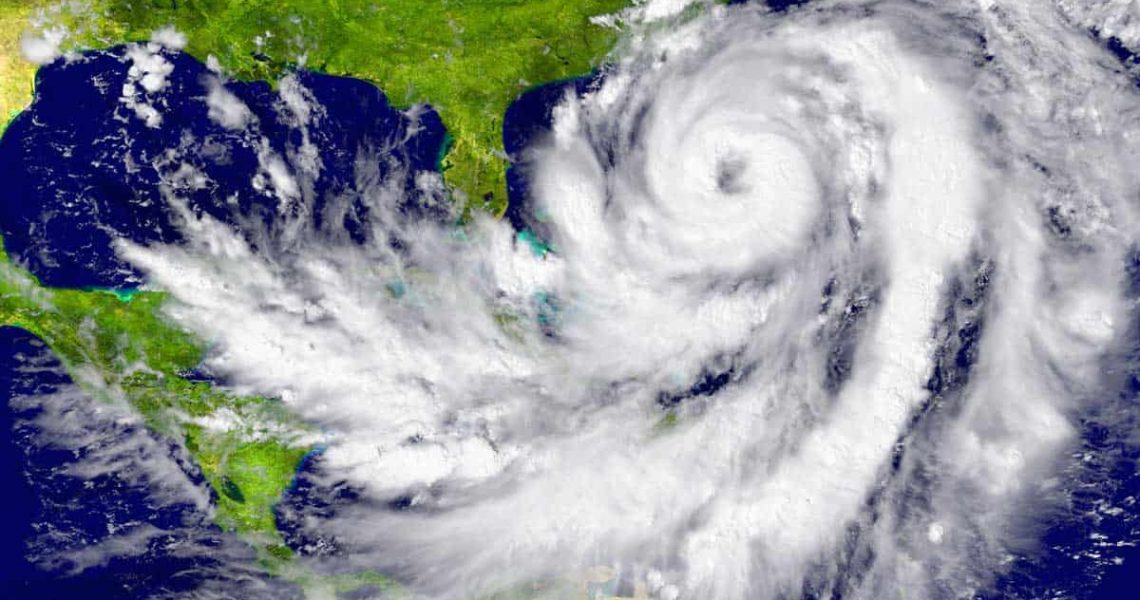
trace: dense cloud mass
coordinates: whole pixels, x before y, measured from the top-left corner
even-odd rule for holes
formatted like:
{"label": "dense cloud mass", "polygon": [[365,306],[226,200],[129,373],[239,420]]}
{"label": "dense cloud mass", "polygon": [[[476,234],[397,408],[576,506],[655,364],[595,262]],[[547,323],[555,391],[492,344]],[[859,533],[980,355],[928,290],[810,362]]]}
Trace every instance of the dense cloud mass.
{"label": "dense cloud mass", "polygon": [[[675,12],[684,2],[656,2],[631,15],[614,61],[584,94],[568,94],[553,110],[551,129],[516,158],[527,175],[531,228],[523,237],[506,222],[475,216],[462,226],[432,216],[449,209],[435,174],[418,174],[417,202],[435,209],[409,213],[401,177],[368,175],[382,148],[363,149],[353,202],[364,201],[371,216],[364,245],[304,227],[314,217],[311,181],[321,178],[321,149],[303,140],[284,155],[264,149],[255,178],[281,202],[274,225],[252,237],[197,211],[182,211],[183,244],[119,244],[120,255],[173,295],[170,317],[212,343],[208,368],[237,390],[276,395],[324,431],[321,477],[361,489],[361,498],[311,525],[335,536],[340,552],[311,560],[389,572],[425,597],[460,598],[602,568],[618,574],[623,594],[657,598],[888,597],[966,597],[993,591],[1042,546],[1043,516],[1068,512],[1080,477],[1088,422],[1130,429],[1121,399],[1135,328],[1135,289],[1129,284],[1137,234],[1137,94],[1132,77],[1097,35],[1136,38],[1126,6],[988,0],[976,2],[816,2],[778,14],[756,5],[717,7],[695,17]],[[292,78],[280,85],[284,113],[302,133],[320,116],[303,87]],[[217,86],[207,97],[214,117],[234,131],[248,126],[251,113]],[[1099,557],[1111,562],[1115,539],[1106,540]],[[1073,577],[1096,578],[1101,567],[1089,566]]]}

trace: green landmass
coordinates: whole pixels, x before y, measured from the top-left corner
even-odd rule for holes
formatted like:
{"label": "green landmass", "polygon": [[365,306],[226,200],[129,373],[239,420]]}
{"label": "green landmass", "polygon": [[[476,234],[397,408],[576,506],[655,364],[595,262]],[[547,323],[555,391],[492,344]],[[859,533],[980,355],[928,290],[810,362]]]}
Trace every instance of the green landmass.
{"label": "green landmass", "polygon": [[360,78],[376,84],[400,108],[426,102],[438,111],[452,139],[441,165],[448,185],[473,206],[501,216],[507,203],[505,174],[508,163],[502,140],[503,117],[509,105],[525,90],[538,84],[582,75],[597,67],[616,40],[617,30],[590,23],[590,17],[613,13],[631,5],[628,0],[93,0],[90,18],[98,22],[75,40],[82,46],[98,46],[130,40],[146,40],[157,29],[171,25],[188,37],[187,52],[203,60],[212,54],[235,77],[254,80],[273,80],[288,68],[302,66],[325,73]]}
{"label": "green landmass", "polygon": [[10,0],[0,0],[0,135],[6,127],[8,122],[31,102],[35,69],[35,65],[22,59],[19,48],[20,36],[25,30],[33,11],[33,3]]}
{"label": "green landmass", "polygon": [[184,376],[204,358],[204,345],[162,318],[160,309],[167,295],[143,290],[128,294],[107,290],[78,290],[43,287],[30,273],[10,262],[0,243],[0,325],[22,328],[46,342],[81,388],[101,401],[126,403],[138,413],[153,432],[182,444],[214,493],[215,521],[223,530],[234,532],[257,549],[261,565],[270,573],[278,574],[310,590],[350,591],[367,585],[396,590],[393,581],[370,572],[332,576],[319,576],[300,569],[276,526],[274,508],[294,478],[301,461],[312,449],[312,427],[292,415],[278,399],[255,396],[238,396]]}
{"label": "green landmass", "polygon": [[[589,17],[627,8],[631,0],[101,0],[58,2],[0,0],[0,127],[31,103],[35,67],[19,56],[20,37],[31,16],[68,29],[67,51],[149,39],[154,30],[171,25],[189,38],[188,52],[202,60],[213,55],[234,78],[271,81],[298,65],[330,74],[356,77],[377,84],[399,108],[427,102],[439,112],[449,133],[440,166],[456,198],[500,216],[506,208],[505,172],[509,162],[503,149],[502,120],[508,105],[531,86],[584,74],[597,67],[616,39],[616,30],[590,23]],[[186,376],[204,357],[204,345],[163,318],[161,308],[167,297],[160,292],[49,288],[8,259],[0,243],[0,325],[21,327],[45,341],[79,385],[98,399],[129,404],[157,434],[181,442],[213,493],[216,524],[253,544],[266,571],[285,577],[318,597],[370,588],[398,598],[406,595],[391,579],[373,572],[318,576],[301,568],[276,527],[273,511],[311,447],[312,427],[288,412],[278,399],[235,395]],[[558,586],[540,586],[508,593],[513,598],[549,596]],[[529,233],[521,236],[537,255],[550,249]]]}
{"label": "green landmass", "polygon": [[[260,541],[262,549],[283,544],[274,522],[272,509],[310,447],[296,443],[311,429],[287,412],[279,401],[270,398],[234,396],[203,382],[190,381],[183,376],[203,360],[203,345],[159,316],[165,294],[141,291],[125,298],[111,291],[44,288],[32,275],[17,266],[0,249],[0,324],[22,328],[43,340],[60,359],[82,389],[103,400],[126,402],[138,412],[153,431],[183,443],[217,496],[216,520],[223,528]],[[221,416],[232,426],[223,429],[197,424]]]}

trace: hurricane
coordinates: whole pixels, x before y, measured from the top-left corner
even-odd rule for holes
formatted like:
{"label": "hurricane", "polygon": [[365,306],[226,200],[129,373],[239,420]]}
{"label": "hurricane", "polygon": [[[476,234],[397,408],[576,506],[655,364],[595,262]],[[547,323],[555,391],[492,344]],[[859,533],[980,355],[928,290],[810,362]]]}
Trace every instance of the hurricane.
{"label": "hurricane", "polygon": [[[211,118],[245,141],[256,159],[246,176],[274,207],[268,215],[198,211],[185,195],[210,184],[188,155],[206,149],[184,142],[160,158],[161,194],[179,235],[164,241],[115,240],[117,257],[144,277],[143,288],[166,292],[165,317],[209,343],[203,369],[235,393],[272,396],[315,427],[312,486],[355,490],[333,510],[294,514],[309,541],[305,559],[320,569],[369,568],[391,576],[419,598],[475,598],[567,577],[618,581],[614,595],[659,599],[1070,597],[1063,581],[1013,591],[1011,582],[1057,543],[1050,523],[1065,518],[1100,549],[1072,559],[1090,582],[1133,543],[1115,491],[1083,503],[1079,491],[1103,483],[1114,446],[1089,437],[1135,440],[1134,378],[1140,255],[1140,151],[1137,72],[1097,40],[1140,41],[1136,22],[1112,2],[897,1],[839,2],[818,0],[779,11],[757,2],[687,9],[688,2],[653,1],[598,19],[620,30],[620,42],[594,76],[561,85],[541,127],[509,158],[520,185],[505,219],[493,218],[449,191],[435,171],[414,169],[392,150],[414,135],[424,111],[410,110],[403,137],[353,149],[354,179],[336,196],[315,192],[330,159],[315,132],[325,111],[300,77],[288,76],[274,88],[282,126],[293,132],[284,148],[260,139],[253,114],[212,75],[205,85]],[[139,85],[164,76],[159,53],[139,46],[132,64]],[[153,129],[169,126],[140,100],[131,109]]]}

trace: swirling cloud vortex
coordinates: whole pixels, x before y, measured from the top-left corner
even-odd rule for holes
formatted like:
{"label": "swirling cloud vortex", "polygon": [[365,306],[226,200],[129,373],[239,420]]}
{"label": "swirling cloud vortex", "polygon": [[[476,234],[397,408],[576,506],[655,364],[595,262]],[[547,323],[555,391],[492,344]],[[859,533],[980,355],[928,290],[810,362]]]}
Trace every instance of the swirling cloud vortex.
{"label": "swirling cloud vortex", "polygon": [[[959,597],[985,590],[1001,573],[1007,557],[1038,534],[1026,516],[1064,499],[1051,477],[1076,438],[1075,417],[1107,389],[1103,361],[1125,342],[1131,315],[1124,273],[1136,232],[1136,90],[1129,79],[1063,9],[998,3],[815,3],[783,15],[752,6],[718,7],[700,15],[632,24],[613,64],[586,95],[570,95],[554,109],[552,130],[525,155],[532,196],[553,253],[533,252],[505,223],[476,220],[459,240],[452,229],[392,214],[390,187],[364,189],[380,219],[373,244],[362,248],[303,238],[278,255],[254,249],[217,222],[188,218],[194,244],[181,247],[123,247],[123,254],[175,297],[170,316],[215,342],[210,367],[242,390],[274,394],[326,429],[324,470],[365,490],[368,499],[324,523],[354,548],[353,560],[384,569],[427,596],[464,597],[601,565],[620,571],[635,591],[663,598],[789,598],[810,590],[873,598],[905,588],[907,597]],[[982,333],[954,374],[946,368],[970,331]],[[404,251],[388,251],[394,235]]]}

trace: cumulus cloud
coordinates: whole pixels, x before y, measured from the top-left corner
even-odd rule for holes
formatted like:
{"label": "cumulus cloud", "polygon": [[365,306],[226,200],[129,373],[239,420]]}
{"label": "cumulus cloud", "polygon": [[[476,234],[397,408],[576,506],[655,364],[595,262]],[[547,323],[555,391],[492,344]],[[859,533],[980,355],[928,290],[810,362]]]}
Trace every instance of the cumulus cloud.
{"label": "cumulus cloud", "polygon": [[245,128],[252,117],[251,111],[240,99],[222,85],[220,81],[213,79],[207,83],[208,92],[206,98],[209,118],[228,129],[240,130]]}
{"label": "cumulus cloud", "polygon": [[61,27],[52,27],[36,33],[25,32],[20,39],[20,50],[24,58],[36,64],[41,65],[47,64],[53,61],[61,55],[61,46],[68,36],[68,29]]}
{"label": "cumulus cloud", "polygon": [[[531,188],[555,253],[534,252],[506,223],[476,217],[461,228],[399,212],[397,181],[361,177],[355,195],[371,214],[372,242],[353,246],[285,224],[294,244],[251,246],[240,232],[206,217],[185,217],[187,245],[119,248],[173,298],[169,316],[215,344],[207,365],[239,390],[275,395],[326,431],[324,469],[362,489],[367,499],[322,524],[349,542],[353,561],[393,574],[427,597],[460,598],[607,567],[632,588],[659,598],[771,598],[795,595],[806,586],[871,599],[902,588],[920,597],[977,595],[1004,570],[1009,549],[1034,534],[1022,517],[1055,496],[1043,483],[1076,435],[1071,413],[1100,388],[1099,362],[1119,342],[1131,313],[1121,293],[1127,247],[1135,237],[1135,91],[1081,30],[1047,10],[1016,3],[941,5],[881,2],[859,8],[822,2],[788,15],[748,6],[712,10],[674,26],[639,29],[594,90],[556,106],[552,133],[527,151]],[[301,182],[319,171],[319,163],[265,152],[255,177],[292,208],[281,215],[304,222],[315,200]],[[297,79],[279,85],[281,118],[320,155],[307,133],[321,111]],[[860,577],[830,579],[860,547],[869,555]],[[361,173],[376,155],[361,152]]]}
{"label": "cumulus cloud", "polygon": [[174,67],[161,53],[161,46],[153,42],[146,44],[132,44],[127,47],[125,57],[131,64],[128,70],[126,80],[122,86],[120,101],[134,112],[135,116],[146,123],[147,127],[156,128],[161,126],[163,121],[162,114],[155,105],[154,99],[167,87],[168,78]]}
{"label": "cumulus cloud", "polygon": [[184,49],[188,41],[186,35],[180,32],[174,26],[167,26],[152,32],[150,40],[152,43],[160,45],[171,50],[180,50]]}

